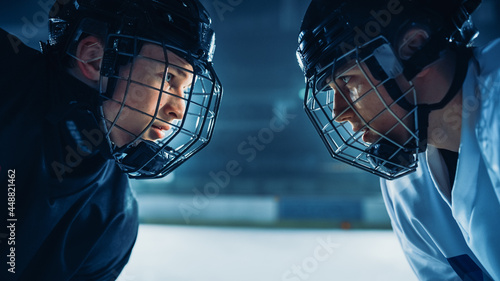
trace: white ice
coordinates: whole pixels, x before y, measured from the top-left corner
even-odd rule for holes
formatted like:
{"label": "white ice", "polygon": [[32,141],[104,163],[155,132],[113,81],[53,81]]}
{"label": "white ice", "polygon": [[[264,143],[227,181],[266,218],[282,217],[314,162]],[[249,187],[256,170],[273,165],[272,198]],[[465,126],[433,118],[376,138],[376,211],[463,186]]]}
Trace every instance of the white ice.
{"label": "white ice", "polygon": [[392,231],[364,230],[328,230],[260,228],[251,228],[147,225],[141,224],[138,239],[129,263],[119,277],[118,281],[236,281],[323,281],[327,280],[356,281],[413,281],[417,280],[406,261],[395,236]]}

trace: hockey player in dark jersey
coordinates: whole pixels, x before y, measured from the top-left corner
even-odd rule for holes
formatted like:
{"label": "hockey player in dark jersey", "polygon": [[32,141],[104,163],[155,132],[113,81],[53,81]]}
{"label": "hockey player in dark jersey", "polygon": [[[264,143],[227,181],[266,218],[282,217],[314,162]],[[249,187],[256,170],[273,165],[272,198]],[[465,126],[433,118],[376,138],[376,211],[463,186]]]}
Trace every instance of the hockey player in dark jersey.
{"label": "hockey player in dark jersey", "polygon": [[142,0],[138,1],[97,0],[93,1],[57,1],[49,14],[50,39],[42,45],[42,54],[19,43],[17,38],[0,29],[0,54],[2,58],[0,118],[0,179],[3,184],[1,200],[5,205],[1,213],[1,261],[0,280],[115,280],[127,262],[136,238],[138,225],[137,204],[128,184],[128,178],[159,178],[166,175],[208,144],[213,132],[222,92],[222,87],[212,66],[215,39],[209,15],[198,0]]}

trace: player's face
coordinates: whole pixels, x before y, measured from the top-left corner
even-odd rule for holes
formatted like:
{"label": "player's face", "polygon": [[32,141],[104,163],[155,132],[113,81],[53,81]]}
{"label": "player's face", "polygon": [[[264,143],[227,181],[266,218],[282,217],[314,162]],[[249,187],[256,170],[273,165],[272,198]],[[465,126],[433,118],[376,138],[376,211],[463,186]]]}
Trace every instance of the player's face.
{"label": "player's face", "polygon": [[[333,111],[334,119],[337,123],[349,122],[354,132],[362,131],[362,140],[366,143],[375,143],[384,135],[402,145],[411,137],[400,121],[408,113],[397,105],[389,95],[383,85],[374,78],[364,63],[359,64],[351,63],[336,72],[335,77],[335,84],[330,78],[329,85],[334,91],[334,107]],[[403,122],[407,127],[412,127],[409,123],[408,118]]]}
{"label": "player's face", "polygon": [[[104,114],[107,121],[108,128],[112,128],[110,134],[111,140],[119,147],[131,142],[146,129],[153,119],[153,125],[143,133],[142,139],[155,141],[164,137],[174,121],[183,118],[185,111],[185,102],[184,95],[191,85],[193,78],[193,67],[182,58],[167,50],[167,65],[163,48],[157,45],[145,44],[142,48],[139,55],[134,60],[133,66],[131,63],[121,68],[120,77],[130,77],[129,81],[122,79],[118,80],[114,94],[113,99],[104,102],[103,107]],[[112,124],[116,119],[116,123],[113,127]],[[164,68],[168,66],[166,74]]]}

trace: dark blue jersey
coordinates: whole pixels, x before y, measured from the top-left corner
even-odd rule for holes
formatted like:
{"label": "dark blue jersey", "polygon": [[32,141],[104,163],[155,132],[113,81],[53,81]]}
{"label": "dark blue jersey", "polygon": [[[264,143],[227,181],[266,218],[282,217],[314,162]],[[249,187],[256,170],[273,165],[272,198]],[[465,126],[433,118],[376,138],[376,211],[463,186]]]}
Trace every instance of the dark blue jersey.
{"label": "dark blue jersey", "polygon": [[19,43],[16,38],[0,29],[0,133],[0,280],[115,280],[128,260],[137,235],[138,222],[137,203],[130,189],[127,176],[117,167],[115,161],[110,157],[107,143],[96,118],[97,91],[69,75],[50,55],[42,54]]}

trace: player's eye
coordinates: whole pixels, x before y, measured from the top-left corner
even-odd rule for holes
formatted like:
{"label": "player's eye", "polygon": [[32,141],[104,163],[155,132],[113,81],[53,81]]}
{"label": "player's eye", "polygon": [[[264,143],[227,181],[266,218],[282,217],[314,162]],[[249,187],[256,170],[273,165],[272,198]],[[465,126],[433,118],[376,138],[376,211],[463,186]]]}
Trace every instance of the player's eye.
{"label": "player's eye", "polygon": [[166,73],[165,80],[166,82],[170,82],[172,80],[173,76],[171,73]]}
{"label": "player's eye", "polygon": [[345,84],[348,84],[351,79],[351,76],[344,76],[340,78]]}

